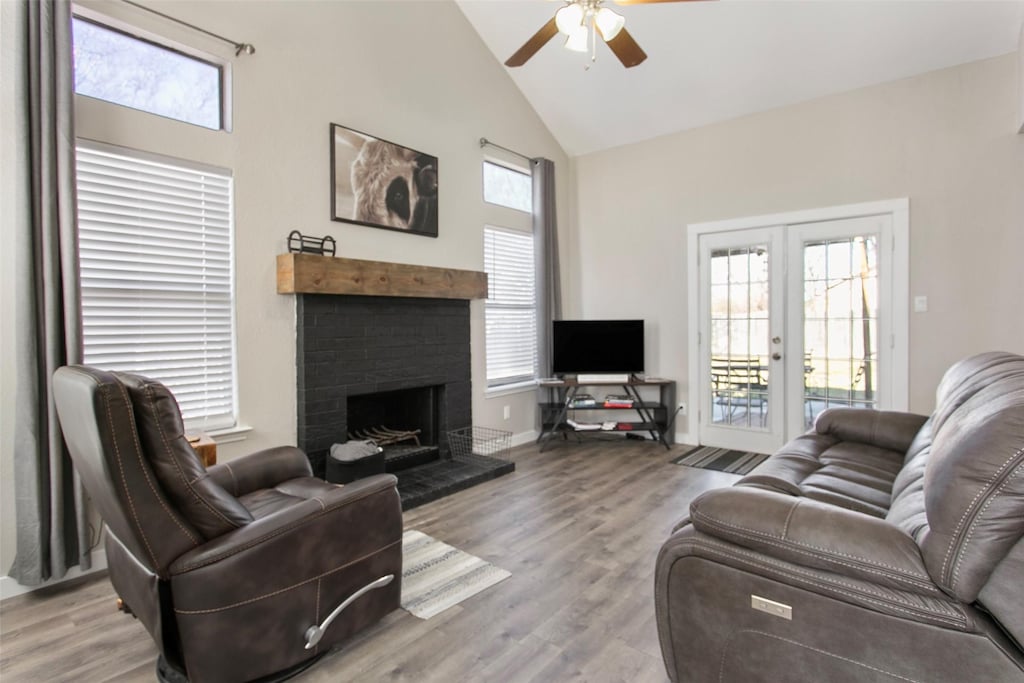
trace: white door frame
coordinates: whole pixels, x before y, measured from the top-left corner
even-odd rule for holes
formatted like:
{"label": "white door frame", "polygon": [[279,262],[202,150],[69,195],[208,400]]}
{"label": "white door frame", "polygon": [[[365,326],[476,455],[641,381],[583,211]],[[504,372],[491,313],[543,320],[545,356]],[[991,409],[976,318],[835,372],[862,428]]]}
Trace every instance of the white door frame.
{"label": "white door frame", "polygon": [[691,224],[687,225],[687,327],[689,331],[688,356],[688,404],[692,409],[688,417],[688,433],[679,436],[681,443],[700,444],[701,426],[697,414],[701,402],[700,389],[701,347],[697,333],[700,329],[699,304],[700,278],[698,241],[701,235],[720,232],[782,226],[784,231],[790,225],[881,215],[890,215],[893,237],[891,269],[892,315],[893,324],[888,336],[892,367],[889,391],[890,404],[887,409],[908,410],[909,400],[909,198],[897,198],[877,201]]}

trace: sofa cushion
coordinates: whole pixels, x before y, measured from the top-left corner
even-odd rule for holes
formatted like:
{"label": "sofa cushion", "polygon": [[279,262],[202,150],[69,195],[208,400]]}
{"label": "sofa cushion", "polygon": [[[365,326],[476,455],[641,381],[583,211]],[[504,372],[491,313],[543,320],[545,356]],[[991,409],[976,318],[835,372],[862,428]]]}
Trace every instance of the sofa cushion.
{"label": "sofa cushion", "polygon": [[737,485],[753,485],[836,505],[877,517],[885,517],[889,509],[893,484],[901,468],[904,453],[877,446],[855,442],[842,441],[833,436],[811,432],[794,439],[740,481]]}
{"label": "sofa cushion", "polygon": [[920,450],[915,457],[908,460],[894,482],[890,509],[886,516],[886,520],[904,532],[920,544],[929,528],[925,508],[924,483],[924,471],[931,448]]}
{"label": "sofa cushion", "polygon": [[144,377],[119,372],[118,377],[128,390],[132,400],[137,428],[142,447],[164,491],[190,523],[207,539],[214,538],[251,522],[254,518],[240,502],[209,477],[201,461],[186,439],[180,412],[173,394],[161,383]]}

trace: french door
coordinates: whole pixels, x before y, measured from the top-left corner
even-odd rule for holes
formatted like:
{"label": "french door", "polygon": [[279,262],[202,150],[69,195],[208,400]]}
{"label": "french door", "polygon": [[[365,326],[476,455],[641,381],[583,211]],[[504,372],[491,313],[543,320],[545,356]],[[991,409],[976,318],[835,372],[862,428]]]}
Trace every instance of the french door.
{"label": "french door", "polygon": [[785,287],[781,262],[784,247],[783,234],[777,227],[708,234],[700,238],[701,308],[700,346],[701,350],[701,444],[749,450],[760,450],[782,443],[784,387],[781,379],[784,366],[782,331],[785,319],[782,292]]}
{"label": "french door", "polygon": [[[691,245],[696,247],[698,337],[696,359],[691,352],[692,385],[691,403],[697,407],[697,434],[700,444],[769,453],[812,426],[817,414],[830,407],[906,409],[906,291],[905,242],[906,213],[889,210],[864,213],[863,206],[746,220],[731,229],[728,223],[691,226]],[[770,226],[763,223],[777,218],[789,219]],[[839,209],[855,214],[846,218]]]}

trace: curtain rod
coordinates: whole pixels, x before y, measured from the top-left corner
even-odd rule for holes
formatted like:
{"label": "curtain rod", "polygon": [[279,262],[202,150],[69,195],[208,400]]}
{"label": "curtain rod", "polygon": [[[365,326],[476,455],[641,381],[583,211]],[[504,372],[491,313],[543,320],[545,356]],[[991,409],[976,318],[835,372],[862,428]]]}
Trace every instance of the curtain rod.
{"label": "curtain rod", "polygon": [[241,43],[230,39],[194,25],[133,1],[131,0],[122,0],[122,2],[151,13],[181,25],[202,33],[229,44],[235,48],[235,55],[238,56],[243,53],[248,55],[255,54],[255,47],[249,43]]}
{"label": "curtain rod", "polygon": [[532,162],[533,158],[511,149],[496,144],[490,141],[486,137],[481,137],[479,140],[480,147],[490,146],[504,151],[517,156],[528,161]]}

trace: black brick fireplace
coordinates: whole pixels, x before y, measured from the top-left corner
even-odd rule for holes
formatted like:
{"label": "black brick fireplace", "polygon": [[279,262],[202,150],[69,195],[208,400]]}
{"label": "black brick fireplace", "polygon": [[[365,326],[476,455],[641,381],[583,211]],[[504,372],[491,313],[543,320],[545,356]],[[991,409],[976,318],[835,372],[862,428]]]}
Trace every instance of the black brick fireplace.
{"label": "black brick fireplace", "polygon": [[472,425],[470,322],[469,300],[322,294],[297,294],[297,326],[297,424],[298,446],[307,452],[316,475],[324,476],[330,446],[380,430],[415,432],[414,441],[385,446],[386,470],[397,475],[404,510],[514,470],[513,463],[489,458],[451,459],[446,433]]}
{"label": "black brick fireplace", "polygon": [[[309,454],[315,471],[322,474],[326,455],[332,444],[346,441],[349,432],[377,425],[368,424],[387,417],[387,427],[403,429],[415,428],[424,430],[423,439],[440,448],[442,456],[447,455],[447,443],[443,437],[448,431],[471,425],[471,368],[469,304],[468,300],[303,294],[297,296],[297,415],[298,445]],[[404,407],[395,408],[396,415],[358,415],[361,405],[364,411],[389,411],[363,399],[376,394],[401,398],[413,390],[428,390],[433,414],[425,424],[401,424],[410,420]],[[350,406],[356,406],[356,424],[349,425]]]}

